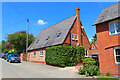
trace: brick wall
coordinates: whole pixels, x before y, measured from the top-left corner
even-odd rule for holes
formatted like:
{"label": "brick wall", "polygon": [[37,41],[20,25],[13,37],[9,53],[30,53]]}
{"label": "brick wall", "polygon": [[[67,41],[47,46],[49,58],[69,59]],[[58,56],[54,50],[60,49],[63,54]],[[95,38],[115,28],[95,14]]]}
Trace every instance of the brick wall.
{"label": "brick wall", "polygon": [[26,61],[26,53],[21,53],[20,56],[21,61]]}
{"label": "brick wall", "polygon": [[[29,50],[28,55],[27,57],[28,61],[32,62],[41,63],[45,63],[45,49],[40,49],[36,50],[30,51]],[[43,51],[43,56],[40,56],[40,51]],[[33,53],[36,52],[36,56],[33,56]]]}
{"label": "brick wall", "polygon": [[[82,33],[81,37],[82,35],[81,40],[83,40],[78,42],[79,38],[79,37],[78,35],[78,40],[72,40],[72,33],[79,35],[78,34],[77,30],[78,31],[77,25],[77,21],[76,19],[70,30],[71,34],[71,46],[77,46],[77,45],[79,42],[80,46],[82,46],[89,51],[87,52],[90,53],[90,49],[91,47],[88,39],[84,29],[83,28],[79,29],[81,30],[81,35]],[[70,43],[70,39],[69,34],[68,34],[63,44],[66,45],[70,45],[65,43]],[[83,25],[81,23],[79,27]]]}
{"label": "brick wall", "polygon": [[97,39],[98,46],[99,58],[100,68],[100,72],[106,74],[108,72],[112,74],[113,75],[118,75],[118,72],[120,77],[120,68],[119,70],[120,66],[116,66],[115,62],[114,51],[114,46],[119,46],[120,44],[120,35],[114,36],[110,36],[109,33],[109,24],[108,23],[110,22],[104,22],[104,23],[96,25]]}

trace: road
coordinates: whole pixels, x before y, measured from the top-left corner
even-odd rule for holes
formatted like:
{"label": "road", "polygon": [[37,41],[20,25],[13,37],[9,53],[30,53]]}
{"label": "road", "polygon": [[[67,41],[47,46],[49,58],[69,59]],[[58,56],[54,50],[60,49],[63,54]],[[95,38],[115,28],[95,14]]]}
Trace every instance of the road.
{"label": "road", "polygon": [[1,62],[2,60],[2,78],[83,78],[86,76],[79,75],[78,72],[67,70],[61,70],[61,68],[47,65],[38,63],[25,62],[19,63],[9,63],[6,61],[2,59],[0,59]]}

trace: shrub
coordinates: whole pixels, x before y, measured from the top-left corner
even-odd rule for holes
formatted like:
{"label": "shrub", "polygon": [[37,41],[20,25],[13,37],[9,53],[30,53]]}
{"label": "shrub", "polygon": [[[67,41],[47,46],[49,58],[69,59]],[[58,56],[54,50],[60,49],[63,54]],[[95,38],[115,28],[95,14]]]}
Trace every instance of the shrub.
{"label": "shrub", "polygon": [[5,50],[2,52],[7,53],[8,53],[9,50]]}
{"label": "shrub", "polygon": [[76,63],[84,58],[84,53],[85,55],[84,50],[84,48],[79,46],[79,47],[70,46],[60,45],[59,46],[55,46],[49,47],[46,48],[46,55],[45,59],[47,64],[51,64],[57,66],[65,67],[66,66],[72,66],[76,64]]}
{"label": "shrub", "polygon": [[87,58],[83,59],[83,65],[87,66],[88,65],[92,65],[96,63],[95,59],[94,59],[90,57],[91,58]]}
{"label": "shrub", "polygon": [[106,76],[110,76],[110,73],[106,73]]}
{"label": "shrub", "polygon": [[88,77],[90,75],[87,73],[85,73],[86,77]]}
{"label": "shrub", "polygon": [[96,75],[99,75],[100,74],[99,71],[99,67],[93,64],[97,63],[96,62],[94,59],[90,58],[85,58],[87,59],[83,59],[83,68],[79,68],[79,72],[82,76],[84,73],[87,77],[89,73],[90,76]]}
{"label": "shrub", "polygon": [[85,68],[79,68],[79,73],[82,75],[84,75],[86,71]]}
{"label": "shrub", "polygon": [[12,49],[7,52],[9,53],[16,53],[18,52],[14,49]]}

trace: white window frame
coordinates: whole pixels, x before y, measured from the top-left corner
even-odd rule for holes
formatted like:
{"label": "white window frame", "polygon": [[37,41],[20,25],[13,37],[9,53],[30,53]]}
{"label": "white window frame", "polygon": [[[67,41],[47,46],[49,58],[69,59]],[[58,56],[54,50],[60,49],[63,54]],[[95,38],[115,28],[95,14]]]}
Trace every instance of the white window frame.
{"label": "white window frame", "polygon": [[120,45],[119,47],[114,47],[114,52],[115,62],[116,64],[120,64],[120,62],[117,62],[116,57],[117,56],[119,55],[116,55],[115,49],[116,51],[116,49],[120,49]]}
{"label": "white window frame", "polygon": [[[110,22],[109,25],[109,35],[113,35],[118,34],[120,34],[120,32],[117,32],[116,26],[116,22],[120,22],[120,20],[115,20],[117,21]],[[110,31],[110,24],[114,24],[114,27],[115,33],[113,33],[111,34]]]}
{"label": "white window frame", "polygon": [[78,40],[78,36],[79,35],[75,34],[75,40]]}
{"label": "white window frame", "polygon": [[40,56],[43,56],[43,51],[40,51]]}
{"label": "white window frame", "polygon": [[74,40],[74,33],[72,33],[72,40]]}
{"label": "white window frame", "polygon": [[[86,48],[85,50],[85,57],[87,57],[88,57],[88,51]],[[86,55],[86,50],[87,50],[87,56]]]}
{"label": "white window frame", "polygon": [[95,49],[95,46],[92,46],[92,49]]}
{"label": "white window frame", "polygon": [[[36,57],[36,52],[34,52],[33,53],[33,57]],[[34,54],[35,53],[35,56]]]}

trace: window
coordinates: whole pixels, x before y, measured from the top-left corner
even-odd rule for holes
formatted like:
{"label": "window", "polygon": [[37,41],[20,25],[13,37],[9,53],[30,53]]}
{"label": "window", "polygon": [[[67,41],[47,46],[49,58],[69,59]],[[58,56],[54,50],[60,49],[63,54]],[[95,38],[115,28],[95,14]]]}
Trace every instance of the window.
{"label": "window", "polygon": [[116,34],[120,33],[120,21],[119,21],[109,24],[109,30],[110,36],[112,34]]}
{"label": "window", "polygon": [[115,59],[115,63],[119,64],[118,63],[120,64],[120,47],[115,47],[114,50]]}
{"label": "window", "polygon": [[43,56],[43,51],[40,51],[40,56]]}
{"label": "window", "polygon": [[36,40],[36,43],[40,42],[38,41],[40,40]]}
{"label": "window", "polygon": [[94,45],[93,47],[92,45],[92,49],[95,49]]}
{"label": "window", "polygon": [[72,32],[72,40],[74,40],[74,34]]}
{"label": "window", "polygon": [[36,52],[33,52],[33,56],[35,57],[36,56]]}
{"label": "window", "polygon": [[61,32],[57,34],[57,37],[59,37],[61,33]]}
{"label": "window", "polygon": [[120,30],[120,21],[118,22],[116,22],[116,30],[119,34]]}
{"label": "window", "polygon": [[50,36],[49,36],[45,38],[47,39],[45,40],[48,40]]}
{"label": "window", "polygon": [[85,57],[88,57],[88,51],[89,50],[85,49]]}
{"label": "window", "polygon": [[75,34],[75,40],[78,40],[77,34]]}

